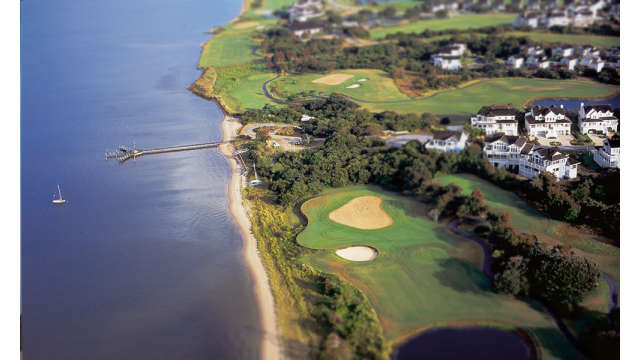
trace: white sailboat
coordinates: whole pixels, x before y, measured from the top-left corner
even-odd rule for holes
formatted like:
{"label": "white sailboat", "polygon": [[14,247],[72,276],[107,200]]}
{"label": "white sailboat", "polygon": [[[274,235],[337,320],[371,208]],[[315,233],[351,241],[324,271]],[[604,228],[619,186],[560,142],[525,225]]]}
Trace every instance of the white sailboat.
{"label": "white sailboat", "polygon": [[257,170],[256,172],[255,162],[253,165],[254,169],[255,179],[250,181],[248,185],[251,186],[257,186],[262,184],[262,181],[258,179]]}
{"label": "white sailboat", "polygon": [[65,204],[66,202],[66,200],[62,198],[60,187],[58,184],[58,186],[59,198],[53,200],[52,202],[55,204]]}

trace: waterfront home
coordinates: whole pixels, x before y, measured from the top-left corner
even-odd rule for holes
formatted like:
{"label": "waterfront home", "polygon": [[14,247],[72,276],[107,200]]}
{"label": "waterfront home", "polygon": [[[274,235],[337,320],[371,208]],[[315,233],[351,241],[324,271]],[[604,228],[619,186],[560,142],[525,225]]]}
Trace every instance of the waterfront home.
{"label": "waterfront home", "polygon": [[441,151],[446,152],[455,152],[457,153],[461,151],[465,148],[468,135],[465,131],[451,131],[448,130],[444,131],[433,131],[433,138],[429,140],[425,143],[425,148],[428,149]]}
{"label": "waterfront home", "polygon": [[578,115],[578,125],[579,129],[582,134],[595,133],[602,133],[604,134],[616,132],[619,121],[614,115],[612,107],[608,104],[588,105],[581,103]]}
{"label": "waterfront home", "polygon": [[487,159],[494,167],[498,168],[503,167],[509,170],[517,171],[520,163],[521,154],[524,149],[526,154],[533,146],[533,144],[527,142],[526,136],[512,136],[499,133],[485,138],[483,149],[483,157]]}
{"label": "waterfront home", "polygon": [[570,19],[564,10],[557,9],[550,12],[542,22],[543,22],[544,27],[549,28],[556,26],[568,26],[570,23]]}
{"label": "waterfront home", "polygon": [[524,63],[524,58],[520,56],[510,56],[507,61],[507,63],[510,68],[517,69],[521,68]]}
{"label": "waterfront home", "polygon": [[569,57],[574,55],[574,49],[571,45],[565,44],[561,44],[563,45],[559,45],[552,49],[552,53],[551,51],[552,56],[556,57]]}
{"label": "waterfront home", "polygon": [[566,118],[566,113],[562,104],[560,107],[552,106],[533,106],[530,111],[525,114],[525,128],[529,135],[546,138],[556,138],[560,135],[570,135],[571,129],[571,121]]}
{"label": "waterfront home", "polygon": [[607,168],[620,168],[620,141],[618,137],[613,138],[604,140],[603,142],[603,146],[597,149],[594,153],[594,160],[600,167]]}
{"label": "waterfront home", "polygon": [[476,116],[470,118],[470,127],[484,130],[486,135],[492,135],[498,133],[513,136],[518,135],[518,124],[517,117],[520,113],[510,104],[506,105],[494,105],[481,107]]}
{"label": "waterfront home", "polygon": [[569,155],[560,151],[556,148],[538,148],[540,149],[530,150],[526,153],[522,154],[518,170],[519,174],[527,178],[532,178],[537,176],[542,172],[547,172],[555,175],[557,181],[564,178],[569,179],[573,179],[577,177],[578,166],[579,162],[569,157]]}
{"label": "waterfront home", "polygon": [[307,36],[311,36],[318,33],[322,32],[324,29],[324,22],[319,22],[311,21],[301,22],[295,21],[289,25],[289,29],[296,37],[301,38]]}

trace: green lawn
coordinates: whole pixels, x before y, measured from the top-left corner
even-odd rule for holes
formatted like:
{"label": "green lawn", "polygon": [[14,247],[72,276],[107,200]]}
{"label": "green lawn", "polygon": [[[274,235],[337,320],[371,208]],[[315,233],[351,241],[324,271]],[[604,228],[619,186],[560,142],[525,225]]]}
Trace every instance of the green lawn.
{"label": "green lawn", "polygon": [[610,47],[620,46],[620,37],[580,34],[559,34],[540,32],[506,32],[503,36],[509,36],[526,37],[536,41],[552,43],[566,43],[574,45],[578,45],[589,44],[597,46]]}
{"label": "green lawn", "polygon": [[372,39],[382,39],[388,34],[403,32],[404,33],[420,33],[427,29],[435,31],[451,29],[463,29],[478,28],[496,25],[509,24],[516,18],[517,14],[501,14],[462,15],[444,19],[436,19],[407,22],[400,24],[376,27],[370,31]]}
{"label": "green lawn", "polygon": [[455,183],[463,188],[464,193],[469,194],[475,189],[480,189],[485,196],[485,203],[495,210],[508,212],[511,216],[511,221],[514,227],[523,232],[535,234],[540,240],[553,243],[558,242],[574,248],[579,252],[599,264],[602,271],[607,273],[618,282],[620,278],[620,248],[598,241],[598,237],[593,235],[582,232],[566,223],[550,219],[536,211],[526,202],[513,193],[502,189],[488,182],[473,175],[462,174],[460,175],[445,175],[437,178],[441,184]]}
{"label": "green lawn", "polygon": [[539,79],[509,78],[497,78],[495,79],[482,80],[460,88],[444,90],[425,98],[387,103],[360,103],[364,108],[374,111],[392,110],[401,113],[419,113],[428,112],[433,114],[467,116],[476,113],[483,105],[511,103],[518,107],[533,98],[589,98],[613,95],[618,91],[619,87],[586,80],[561,80]]}
{"label": "green lawn", "polygon": [[[299,93],[303,91],[315,91],[320,93],[329,94],[335,92],[339,92],[354,97],[363,99],[381,101],[403,99],[408,99],[408,97],[399,91],[392,78],[385,72],[379,70],[367,69],[357,69],[355,70],[338,70],[324,74],[288,75],[272,83],[272,89],[276,90],[279,94],[286,96]],[[338,85],[329,85],[312,82],[315,80],[331,74],[348,74],[354,76]],[[350,89],[346,87],[354,85],[360,85],[359,87]],[[367,81],[357,81],[362,79],[367,79]]]}
{"label": "green lawn", "polygon": [[[545,359],[564,358],[581,358],[556,327],[552,319],[535,304],[517,300],[510,296],[494,294],[490,288],[490,280],[480,271],[483,253],[479,245],[469,240],[457,237],[448,232],[445,225],[433,223],[425,216],[427,209],[425,205],[412,199],[386,192],[374,187],[357,186],[330,190],[302,205],[302,210],[308,219],[308,225],[298,238],[300,244],[319,250],[303,258],[303,262],[325,271],[335,273],[352,283],[365,293],[377,312],[387,338],[394,342],[423,329],[440,326],[478,324],[511,328],[522,328],[533,334]],[[333,222],[328,218],[328,214],[354,198],[365,195],[377,196],[383,200],[382,207],[393,219],[393,225],[379,230],[360,230]],[[371,262],[351,262],[334,255],[334,249],[351,245],[368,245],[379,250],[379,256]]]}
{"label": "green lawn", "polygon": [[256,59],[251,53],[254,46],[259,44],[251,39],[254,35],[254,31],[250,30],[240,31],[230,31],[226,30],[217,34],[204,45],[199,64],[201,68],[213,66],[220,66],[242,64],[248,63]]}
{"label": "green lawn", "polygon": [[214,68],[217,76],[214,86],[214,93],[228,110],[233,113],[242,112],[250,108],[262,108],[263,105],[271,102],[264,95],[262,91],[262,84],[267,80],[272,78],[276,75],[266,68],[265,64],[246,64],[241,65],[218,67]]}

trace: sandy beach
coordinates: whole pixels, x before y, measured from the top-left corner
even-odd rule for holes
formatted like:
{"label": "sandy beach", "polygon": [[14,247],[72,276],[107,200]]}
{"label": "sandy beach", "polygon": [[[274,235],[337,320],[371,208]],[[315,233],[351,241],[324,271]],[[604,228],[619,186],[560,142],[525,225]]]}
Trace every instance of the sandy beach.
{"label": "sandy beach", "polygon": [[[276,322],[276,317],[273,296],[271,292],[268,277],[259,255],[256,240],[251,231],[251,223],[242,198],[241,189],[245,181],[239,171],[239,166],[232,155],[234,148],[233,144],[223,144],[219,149],[229,162],[232,173],[228,191],[229,192],[230,210],[240,228],[244,240],[243,251],[246,260],[254,280],[254,291],[257,297],[261,320],[261,326],[263,333],[261,348],[261,358],[269,360],[281,358]],[[234,140],[242,126],[238,119],[225,114],[222,124],[223,140],[227,141]]]}

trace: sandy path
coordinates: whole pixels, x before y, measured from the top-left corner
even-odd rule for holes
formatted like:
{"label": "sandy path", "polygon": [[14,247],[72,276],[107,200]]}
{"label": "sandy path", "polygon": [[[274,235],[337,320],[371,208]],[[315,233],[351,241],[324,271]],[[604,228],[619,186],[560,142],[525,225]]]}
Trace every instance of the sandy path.
{"label": "sandy path", "polygon": [[[256,239],[251,232],[251,223],[247,211],[243,205],[241,190],[244,180],[240,174],[238,165],[232,156],[234,145],[226,143],[220,146],[219,150],[227,159],[231,167],[232,176],[229,185],[229,191],[230,210],[241,230],[244,240],[243,253],[248,264],[254,280],[254,290],[256,294],[261,317],[261,327],[263,331],[263,337],[261,347],[261,360],[281,359],[279,342],[276,324],[276,317],[273,297],[271,291],[267,274],[259,256]],[[242,126],[238,119],[225,115],[222,125],[223,141],[229,141],[235,138]]]}

